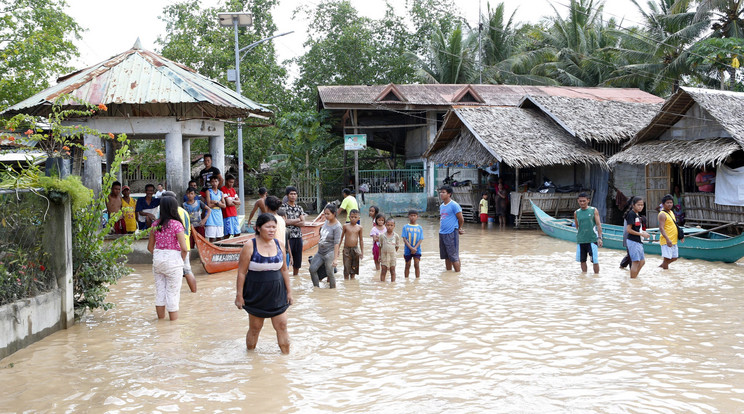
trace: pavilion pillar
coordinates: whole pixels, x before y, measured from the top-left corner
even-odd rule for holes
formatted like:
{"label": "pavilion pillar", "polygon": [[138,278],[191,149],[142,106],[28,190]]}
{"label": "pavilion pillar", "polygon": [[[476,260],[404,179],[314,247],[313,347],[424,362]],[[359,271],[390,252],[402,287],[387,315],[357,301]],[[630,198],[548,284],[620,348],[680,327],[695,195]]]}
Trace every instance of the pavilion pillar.
{"label": "pavilion pillar", "polygon": [[213,166],[220,170],[221,175],[222,174],[223,178],[226,177],[225,164],[224,136],[225,135],[220,135],[218,136],[212,136],[209,138],[210,152],[213,157]]}
{"label": "pavilion pillar", "polygon": [[102,144],[100,136],[86,134],[84,138],[85,149],[84,153],[85,163],[83,182],[85,186],[93,191],[95,196],[98,196],[101,191],[102,183],[102,158],[96,150],[101,151]]}
{"label": "pavilion pillar", "polygon": [[182,149],[183,179],[186,186],[188,183],[191,179],[191,139],[187,138],[182,138]]}
{"label": "pavilion pillar", "polygon": [[176,193],[179,199],[183,196],[185,189],[185,184],[183,181],[184,176],[183,169],[183,145],[182,134],[179,126],[176,122],[172,131],[165,134],[166,171],[167,189]]}

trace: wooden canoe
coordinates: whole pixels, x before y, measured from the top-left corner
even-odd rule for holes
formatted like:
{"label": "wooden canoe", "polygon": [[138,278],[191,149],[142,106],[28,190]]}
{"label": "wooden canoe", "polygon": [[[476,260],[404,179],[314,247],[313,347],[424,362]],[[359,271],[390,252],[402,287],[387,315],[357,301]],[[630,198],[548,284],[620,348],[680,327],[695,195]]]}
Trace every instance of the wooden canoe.
{"label": "wooden canoe", "polygon": [[[704,229],[683,227],[685,234],[684,242],[678,243],[679,256],[689,259],[696,259],[732,263],[744,257],[744,234],[733,237],[719,233],[706,231]],[[549,215],[532,203],[532,207],[540,227],[546,235],[571,242],[576,243],[577,230],[573,225],[573,219],[557,219]],[[623,226],[602,223],[603,235],[603,247],[612,249],[625,250],[623,246]],[[651,241],[644,241],[643,245],[645,254],[661,255],[661,248],[658,241],[660,236],[658,227],[646,230],[651,236]]]}
{"label": "wooden canoe", "polygon": [[[214,243],[210,243],[207,239],[191,229],[194,236],[196,247],[199,253],[200,260],[206,272],[210,274],[228,271],[237,269],[241,250],[244,244],[254,238],[256,234],[248,234]],[[325,220],[325,216],[322,214],[312,222],[306,222],[302,228],[303,250],[304,251],[316,246],[320,238],[320,230]]]}

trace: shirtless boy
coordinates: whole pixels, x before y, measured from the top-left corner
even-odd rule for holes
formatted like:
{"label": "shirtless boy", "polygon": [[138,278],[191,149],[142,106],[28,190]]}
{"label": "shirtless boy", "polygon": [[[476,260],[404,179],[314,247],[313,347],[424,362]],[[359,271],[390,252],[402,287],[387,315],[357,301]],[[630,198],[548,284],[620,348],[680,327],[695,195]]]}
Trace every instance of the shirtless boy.
{"label": "shirtless boy", "polygon": [[344,279],[354,279],[359,273],[359,263],[363,257],[363,230],[362,226],[357,224],[360,218],[360,212],[356,209],[351,209],[348,215],[350,222],[344,224],[341,239],[341,243],[343,247]]}
{"label": "shirtless boy", "polygon": [[[107,212],[110,220],[117,213],[121,211],[123,206],[121,192],[121,182],[115,181],[112,185],[111,190],[106,203]],[[113,229],[115,234],[127,234],[124,215],[121,215],[114,225]]]}

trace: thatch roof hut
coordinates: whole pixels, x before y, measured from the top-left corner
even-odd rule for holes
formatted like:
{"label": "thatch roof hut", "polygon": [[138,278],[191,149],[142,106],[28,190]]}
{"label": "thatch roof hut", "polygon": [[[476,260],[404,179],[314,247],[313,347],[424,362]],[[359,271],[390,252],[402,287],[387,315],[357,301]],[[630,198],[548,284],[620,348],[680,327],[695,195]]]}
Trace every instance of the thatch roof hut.
{"label": "thatch roof hut", "polygon": [[724,162],[734,153],[744,149],[744,120],[741,116],[744,111],[744,93],[682,87],[666,101],[654,118],[626,144],[625,149],[611,158],[610,163],[650,164],[655,163],[676,163],[686,167],[699,167],[705,165],[718,165]]}
{"label": "thatch roof hut", "polygon": [[535,167],[553,165],[596,164],[608,168],[602,154],[586,146],[538,110],[529,108],[507,107],[454,107],[445,117],[444,122],[434,142],[424,155],[432,162],[443,164],[465,164],[477,166],[486,166],[501,162],[517,168]]}
{"label": "thatch roof hut", "polygon": [[661,107],[663,100],[659,97],[655,103],[650,100],[642,102],[602,99],[592,99],[581,97],[549,96],[535,96],[529,95],[524,97],[519,106],[526,108],[537,107],[572,135],[587,143],[593,142],[604,143],[618,143],[629,140],[639,131],[648,124]]}

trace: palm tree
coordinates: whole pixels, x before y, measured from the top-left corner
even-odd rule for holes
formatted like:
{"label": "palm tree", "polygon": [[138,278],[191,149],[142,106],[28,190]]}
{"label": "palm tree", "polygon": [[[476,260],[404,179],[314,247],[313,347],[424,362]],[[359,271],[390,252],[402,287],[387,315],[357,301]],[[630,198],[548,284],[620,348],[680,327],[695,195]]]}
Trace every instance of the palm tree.
{"label": "palm tree", "polygon": [[637,87],[660,96],[668,95],[677,89],[685,76],[694,75],[695,70],[689,61],[690,49],[700,37],[708,25],[708,21],[695,21],[695,11],[691,10],[691,0],[650,0],[646,3],[649,10],[644,9],[636,0],[632,0],[644,18],[646,25],[644,29],[622,30],[614,31],[620,40],[619,46],[607,48],[615,52],[625,62],[603,84],[612,86]]}
{"label": "palm tree", "polygon": [[489,2],[487,9],[487,14],[483,19],[486,23],[483,29],[481,53],[481,68],[484,80],[489,83],[500,84],[529,84],[550,85],[557,84],[553,79],[531,75],[530,71],[534,65],[530,66],[527,62],[536,57],[526,52],[517,53],[517,39],[518,35],[513,24],[516,9],[505,22],[505,10],[504,3],[500,3],[492,10]]}
{"label": "palm tree", "polygon": [[431,40],[429,50],[430,55],[425,60],[416,56],[409,52],[408,55],[418,67],[418,75],[428,83],[458,84],[463,83],[471,83],[477,79],[477,74],[475,67],[474,55],[476,50],[476,37],[474,33],[464,35],[460,22],[450,33],[446,34],[439,28],[434,29]]}
{"label": "palm tree", "polygon": [[555,16],[551,18],[552,24],[545,33],[544,48],[531,54],[538,59],[544,59],[543,63],[538,61],[530,73],[550,78],[563,85],[584,86],[596,86],[605,80],[615,68],[612,57],[605,54],[603,49],[615,43],[616,37],[611,35],[609,31],[616,25],[613,20],[606,22],[602,21],[603,1],[587,0],[571,0],[568,17],[564,19],[554,5]]}
{"label": "palm tree", "polygon": [[[713,31],[708,38],[711,39],[719,38],[728,39],[744,39],[744,0],[700,0],[695,18],[698,21],[707,22],[712,21],[711,28]],[[716,66],[726,66],[724,71],[728,73],[732,90],[736,83],[736,74],[737,68],[724,62],[719,62]],[[716,52],[715,55],[735,55],[741,51],[730,50],[725,52]],[[717,44],[716,41],[712,41],[705,45],[699,46],[704,49],[708,46]],[[738,45],[740,42],[723,42],[722,45]],[[723,78],[721,78],[721,87],[723,87]]]}

